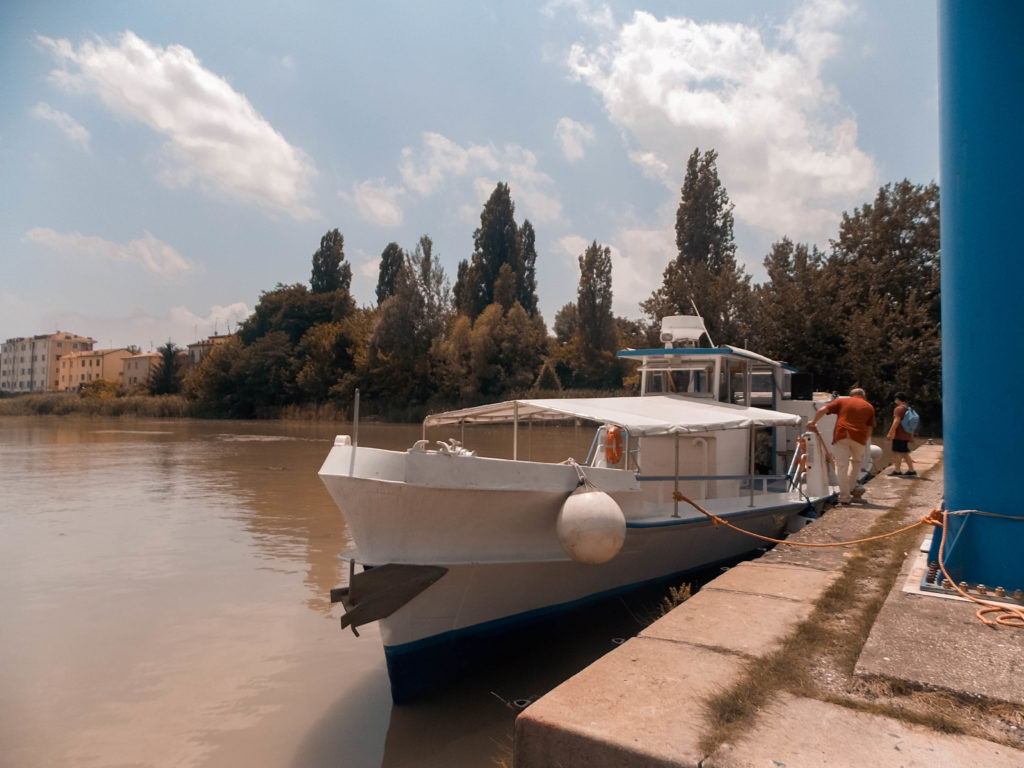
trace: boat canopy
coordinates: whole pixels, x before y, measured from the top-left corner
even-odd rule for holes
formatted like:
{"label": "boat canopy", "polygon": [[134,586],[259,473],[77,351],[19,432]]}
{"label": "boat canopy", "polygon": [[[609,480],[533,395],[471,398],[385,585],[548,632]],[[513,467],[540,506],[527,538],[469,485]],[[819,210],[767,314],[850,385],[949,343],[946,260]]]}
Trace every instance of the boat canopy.
{"label": "boat canopy", "polygon": [[799,416],[756,407],[749,407],[712,401],[704,401],[672,394],[637,397],[612,397],[602,398],[515,400],[430,415],[425,420],[424,427],[463,423],[467,424],[506,423],[523,420],[552,421],[575,418],[622,427],[633,437],[658,436],[753,427],[799,426],[802,420]]}

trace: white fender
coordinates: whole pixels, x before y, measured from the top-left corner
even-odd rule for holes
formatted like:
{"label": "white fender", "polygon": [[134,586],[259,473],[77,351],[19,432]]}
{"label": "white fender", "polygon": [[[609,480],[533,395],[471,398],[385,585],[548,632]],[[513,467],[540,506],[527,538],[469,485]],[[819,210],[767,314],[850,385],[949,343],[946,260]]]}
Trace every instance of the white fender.
{"label": "white fender", "polygon": [[621,509],[611,496],[588,485],[583,485],[576,489],[563,504],[558,515],[556,527],[559,540],[565,552],[575,561],[590,564],[600,564],[612,559],[620,550],[624,542],[626,530],[625,517]]}

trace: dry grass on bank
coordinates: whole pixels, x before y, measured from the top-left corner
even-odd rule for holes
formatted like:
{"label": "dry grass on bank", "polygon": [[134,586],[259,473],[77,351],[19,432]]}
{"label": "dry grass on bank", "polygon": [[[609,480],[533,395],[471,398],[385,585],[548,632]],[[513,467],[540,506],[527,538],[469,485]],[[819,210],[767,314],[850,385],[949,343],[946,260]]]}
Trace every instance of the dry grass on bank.
{"label": "dry grass on bank", "polygon": [[[700,746],[708,755],[724,743],[734,741],[753,725],[760,710],[780,691],[804,698],[813,698],[863,712],[883,715],[943,732],[972,735],[1018,748],[1024,747],[1024,714],[1017,707],[994,705],[950,692],[923,690],[892,681],[864,679],[854,674],[855,665],[876,619],[899,574],[907,552],[916,547],[921,533],[915,529],[895,536],[859,545],[847,562],[843,573],[821,598],[810,616],[773,653],[749,663],[746,674],[732,686],[711,698],[704,707],[708,727]],[[903,501],[877,520],[866,536],[875,536],[907,524],[907,503]]]}

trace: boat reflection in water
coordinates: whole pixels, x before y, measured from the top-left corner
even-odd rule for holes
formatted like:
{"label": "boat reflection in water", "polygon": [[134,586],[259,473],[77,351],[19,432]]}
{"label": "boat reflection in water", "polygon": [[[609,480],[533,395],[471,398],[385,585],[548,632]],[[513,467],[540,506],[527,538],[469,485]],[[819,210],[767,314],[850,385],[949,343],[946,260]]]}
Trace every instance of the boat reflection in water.
{"label": "boat reflection in water", "polygon": [[[760,540],[712,523],[699,507],[758,535],[782,536],[799,515],[814,515],[832,494],[824,444],[802,428],[819,405],[789,367],[743,349],[696,346],[706,332],[699,316],[676,316],[662,321],[664,348],[620,351],[620,356],[641,362],[641,395],[636,397],[516,400],[428,416],[421,439],[405,452],[362,447],[349,435],[338,436],[319,473],[349,527],[354,543],[348,585],[332,592],[347,608],[341,625],[355,627],[379,620],[394,701],[406,702],[451,680],[532,626],[584,604],[735,559],[763,545]],[[589,424],[593,437],[585,459],[549,463],[529,460],[531,427],[546,424]],[[511,424],[512,458],[483,458],[470,448],[466,426]],[[431,445],[426,436],[445,436]]]}

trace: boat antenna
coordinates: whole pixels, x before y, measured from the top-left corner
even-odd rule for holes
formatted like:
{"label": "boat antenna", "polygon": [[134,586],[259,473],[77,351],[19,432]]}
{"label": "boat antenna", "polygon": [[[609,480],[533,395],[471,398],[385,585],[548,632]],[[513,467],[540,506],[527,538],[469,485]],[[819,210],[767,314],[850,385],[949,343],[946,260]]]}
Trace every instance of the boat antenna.
{"label": "boat antenna", "polygon": [[715,347],[714,343],[706,329],[706,324],[703,323],[703,318],[698,309],[694,301],[692,296],[690,296],[690,302],[696,316],[700,318],[704,327],[704,332],[707,336],[709,340],[711,347]]}

